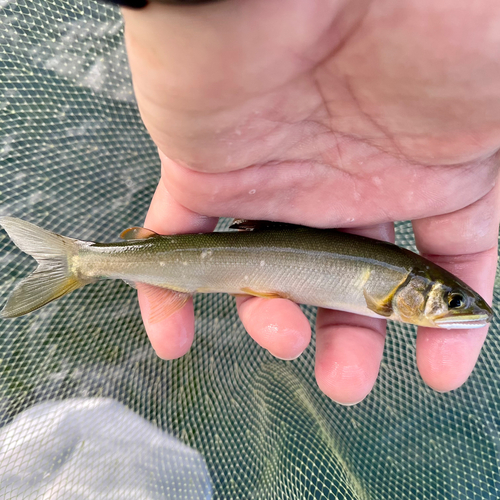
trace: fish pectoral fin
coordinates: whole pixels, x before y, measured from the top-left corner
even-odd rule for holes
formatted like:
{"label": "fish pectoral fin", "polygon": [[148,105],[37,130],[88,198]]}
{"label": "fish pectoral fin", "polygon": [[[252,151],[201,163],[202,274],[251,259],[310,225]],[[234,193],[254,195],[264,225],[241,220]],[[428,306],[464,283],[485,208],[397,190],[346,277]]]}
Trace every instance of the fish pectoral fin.
{"label": "fish pectoral fin", "polygon": [[175,291],[170,289],[142,283],[140,283],[138,289],[146,295],[149,303],[149,312],[148,319],[150,323],[157,323],[170,316],[175,312],[183,307],[191,295],[187,293]]}
{"label": "fish pectoral fin", "polygon": [[159,235],[153,231],[146,228],[140,227],[132,227],[125,230],[120,234],[120,238],[124,240],[130,240],[145,239]]}
{"label": "fish pectoral fin", "polygon": [[386,280],[386,284],[381,284],[380,274],[377,279],[376,273],[371,271],[366,278],[363,289],[363,293],[368,309],[384,317],[390,317],[394,311],[392,303],[396,293],[406,282],[409,278],[410,274],[402,276],[399,282],[392,280]]}
{"label": "fish pectoral fin", "polygon": [[363,293],[368,309],[382,316],[386,317],[390,317],[393,311],[392,300],[394,293],[391,292],[389,295],[383,296],[378,296],[370,294],[366,288],[364,288]]}
{"label": "fish pectoral fin", "polygon": [[242,294],[249,295],[257,297],[269,299],[276,298],[288,298],[285,294],[277,292],[273,292],[255,291],[248,287],[245,287],[241,289]]}

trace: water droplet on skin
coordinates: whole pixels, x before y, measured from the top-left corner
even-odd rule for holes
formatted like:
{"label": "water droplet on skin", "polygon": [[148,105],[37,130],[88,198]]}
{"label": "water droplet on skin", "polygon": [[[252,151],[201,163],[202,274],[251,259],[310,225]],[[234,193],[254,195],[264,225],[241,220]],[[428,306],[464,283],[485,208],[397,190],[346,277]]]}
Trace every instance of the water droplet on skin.
{"label": "water droplet on skin", "polygon": [[252,195],[256,193],[256,191],[257,190],[253,189],[249,191],[249,194]]}
{"label": "water droplet on skin", "polygon": [[210,257],[212,254],[213,253],[212,250],[203,250],[201,253],[201,258],[204,259],[207,257]]}

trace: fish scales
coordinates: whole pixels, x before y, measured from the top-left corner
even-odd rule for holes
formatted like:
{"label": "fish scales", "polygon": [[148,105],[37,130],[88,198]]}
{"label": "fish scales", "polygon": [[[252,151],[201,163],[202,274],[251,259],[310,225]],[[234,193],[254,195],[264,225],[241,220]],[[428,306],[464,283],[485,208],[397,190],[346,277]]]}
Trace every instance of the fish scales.
{"label": "fish scales", "polygon": [[[363,238],[353,246],[352,236],[345,233],[305,228],[299,231],[293,230],[264,231],[256,233],[217,233],[190,235],[181,235],[159,238],[154,243],[147,240],[106,245],[93,245],[80,254],[81,264],[87,276],[120,279],[135,281],[192,293],[197,291],[212,292],[241,293],[245,289],[281,295],[297,302],[379,316],[367,308],[362,288],[369,282],[379,289],[386,288],[388,293],[407,276],[411,268],[409,260],[395,252],[390,262],[379,261],[374,253],[373,244],[363,248]],[[390,252],[397,247],[389,245]],[[140,260],[136,258],[138,252],[141,256]]]}

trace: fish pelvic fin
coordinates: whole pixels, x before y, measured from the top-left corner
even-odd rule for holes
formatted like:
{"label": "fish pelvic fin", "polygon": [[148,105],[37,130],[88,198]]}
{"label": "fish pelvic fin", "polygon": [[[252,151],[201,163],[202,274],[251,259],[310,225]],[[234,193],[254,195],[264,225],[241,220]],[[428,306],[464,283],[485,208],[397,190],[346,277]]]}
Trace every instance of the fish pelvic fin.
{"label": "fish pelvic fin", "polygon": [[0,217],[0,224],[5,230],[19,249],[36,259],[38,267],[31,275],[24,279],[17,285],[0,314],[4,318],[12,318],[21,316],[36,310],[49,303],[91,282],[90,280],[79,277],[72,263],[72,257],[76,255],[80,247],[89,243],[61,236],[43,229],[35,225],[22,220],[10,217]]}

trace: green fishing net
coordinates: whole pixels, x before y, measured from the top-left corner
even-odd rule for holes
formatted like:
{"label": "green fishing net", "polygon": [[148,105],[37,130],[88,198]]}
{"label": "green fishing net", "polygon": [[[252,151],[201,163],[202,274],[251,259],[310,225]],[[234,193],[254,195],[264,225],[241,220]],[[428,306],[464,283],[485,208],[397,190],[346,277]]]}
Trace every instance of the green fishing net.
{"label": "green fishing net", "polygon": [[[496,499],[500,497],[500,353],[496,318],[473,375],[463,387],[449,394],[438,394],[421,382],[415,363],[415,329],[406,325],[390,324],[380,375],[372,393],[357,406],[343,407],[326,398],[317,388],[314,377],[314,343],[294,362],[275,360],[244,332],[231,297],[223,295],[196,296],[196,340],[190,353],[177,361],[158,360],[145,335],[134,291],[124,283],[108,281],[84,288],[24,318],[0,321],[0,498],[241,499]],[[141,224],[160,174],[156,150],[141,122],[133,96],[123,42],[121,17],[117,8],[88,0],[0,0],[0,214],[19,217],[60,233],[88,240],[114,241],[124,228]],[[0,237],[0,299],[2,304],[15,283],[35,267],[34,261],[16,249],[2,230]],[[412,248],[413,242],[410,224],[398,225],[398,243]],[[313,322],[314,308],[303,308]],[[494,302],[500,303],[498,283]]]}

